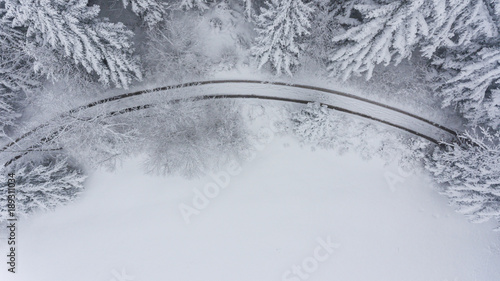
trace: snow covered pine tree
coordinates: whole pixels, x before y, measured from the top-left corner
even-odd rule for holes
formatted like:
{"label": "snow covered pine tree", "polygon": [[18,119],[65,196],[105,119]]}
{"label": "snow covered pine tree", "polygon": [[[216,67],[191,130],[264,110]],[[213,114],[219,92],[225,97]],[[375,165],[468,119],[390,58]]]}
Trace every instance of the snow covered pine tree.
{"label": "snow covered pine tree", "polygon": [[[474,222],[483,222],[493,218],[500,222],[500,145],[497,140],[500,139],[500,132],[493,133],[481,128],[479,134],[467,132],[461,136],[461,143],[446,144],[444,149],[437,147],[431,157],[426,164],[426,168],[432,172],[437,181],[444,184],[442,193],[448,197],[451,204],[457,208],[457,211],[466,215]],[[500,226],[495,230],[500,231]]]}
{"label": "snow covered pine tree", "polygon": [[[431,58],[439,47],[450,47],[465,46],[475,38],[483,35],[492,36],[496,34],[494,23],[489,11],[495,11],[491,5],[492,0],[428,0],[404,1],[396,0],[391,1],[377,0],[375,1],[355,1],[363,4],[345,5],[351,10],[358,12],[361,22],[344,22],[347,27],[334,37],[333,41],[337,43],[337,48],[331,58],[333,65],[330,69],[334,70],[338,67],[346,80],[353,73],[360,73],[367,72],[367,78],[370,79],[374,66],[383,62],[386,66],[393,61],[397,64],[403,59],[410,57],[415,49],[420,47],[423,55]],[[346,16],[341,8],[336,17],[345,18]]]}
{"label": "snow covered pine tree", "polygon": [[429,25],[429,35],[422,44],[421,50],[424,56],[430,58],[434,55],[439,48],[467,48],[468,45],[478,39],[480,40],[497,36],[497,28],[495,22],[495,13],[499,14],[494,8],[493,4],[496,0],[432,0],[426,0],[428,3],[422,8],[430,10],[427,21]]}
{"label": "snow covered pine tree", "polygon": [[2,89],[0,86],[0,139],[7,137],[6,129],[7,127],[15,125],[15,119],[19,118],[22,115],[16,111],[13,106],[11,101],[14,99],[14,95],[6,92],[6,89]]}
{"label": "snow covered pine tree", "polygon": [[[73,165],[65,158],[61,156],[49,156],[40,163],[31,162],[23,163],[18,163],[12,167],[10,171],[15,173],[16,187],[15,185],[16,207],[16,216],[26,216],[38,210],[51,210],[60,205],[73,201],[83,188],[83,183],[86,177],[81,170]],[[8,188],[0,188],[0,222],[4,221],[8,218],[7,203]],[[7,182],[7,172],[3,171],[0,175],[0,180]]]}
{"label": "snow covered pine tree", "polygon": [[447,52],[440,61],[441,67],[446,71],[451,72],[452,76],[439,85],[436,92],[443,98],[443,106],[456,106],[472,126],[480,125],[483,126],[488,126],[494,129],[500,129],[500,67],[500,40],[498,43],[486,45],[475,45],[467,50]]}
{"label": "snow covered pine tree", "polygon": [[33,78],[32,71],[32,61],[24,51],[25,37],[22,31],[12,27],[12,21],[5,18],[5,10],[0,10],[0,86],[11,91],[17,91],[29,88],[38,84],[38,82]]}
{"label": "snow covered pine tree", "polygon": [[312,6],[303,2],[302,0],[271,0],[266,3],[267,8],[261,8],[261,12],[257,19],[257,28],[258,36],[256,39],[256,46],[253,47],[253,54],[259,59],[259,68],[270,61],[278,76],[285,72],[292,77],[293,68],[299,65],[299,57],[304,48],[300,42],[303,36],[308,35],[310,26],[311,16],[314,10]]}
{"label": "snow covered pine tree", "polygon": [[247,20],[251,21],[253,14],[252,0],[242,0],[245,6],[245,13]]}
{"label": "snow covered pine tree", "polygon": [[181,0],[180,7],[185,9],[189,9],[196,8],[202,10],[208,9],[207,1],[205,0]]}
{"label": "snow covered pine tree", "polygon": [[[369,4],[360,4],[350,7],[361,13],[362,23],[353,22],[342,32],[334,36],[333,40],[336,44],[336,48],[330,59],[332,63],[329,68],[333,75],[341,75],[345,81],[353,74],[360,74],[366,72],[366,78],[370,79],[376,65],[382,63],[388,65],[394,61],[396,65],[405,58],[409,57],[423,37],[429,36],[429,29],[426,19],[430,12],[426,7],[426,0],[406,1],[374,1]],[[338,17],[346,17],[340,9]]]}
{"label": "snow covered pine tree", "polygon": [[[452,12],[453,25],[449,24],[450,18],[438,20],[445,26],[451,26],[454,30],[439,31],[445,34],[457,34],[451,38],[443,40],[448,48],[433,58],[433,63],[439,67],[441,72],[446,72],[448,78],[442,80],[436,91],[444,99],[443,106],[457,106],[462,114],[466,117],[472,126],[488,126],[495,129],[500,128],[500,71],[499,67],[500,61],[500,43],[499,34],[500,2],[489,0],[479,1],[459,1],[456,6],[462,6],[461,13]],[[434,49],[436,43],[424,47],[424,51],[428,52],[428,48]]]}
{"label": "snow covered pine tree", "polygon": [[327,148],[332,148],[335,137],[339,130],[338,118],[324,105],[317,103],[309,103],[299,111],[292,113],[291,118],[291,129],[302,141]]}
{"label": "snow covered pine tree", "polygon": [[164,19],[164,16],[166,12],[165,3],[158,0],[122,0],[124,8],[127,8],[130,3],[131,8],[134,13],[141,18],[148,27],[151,28],[155,26]]}
{"label": "snow covered pine tree", "polygon": [[24,51],[24,37],[23,32],[12,27],[12,21],[5,18],[5,10],[0,9],[0,139],[6,136],[6,127],[14,125],[14,120],[21,116],[17,111],[15,104],[22,98],[21,91],[31,88],[39,84],[35,78],[32,69],[33,64],[31,59]]}
{"label": "snow covered pine tree", "polygon": [[[78,66],[82,66],[87,72],[96,74],[101,82],[105,84],[112,83],[119,87],[127,87],[133,79],[141,79],[141,74],[138,63],[132,56],[132,44],[130,40],[133,34],[121,23],[112,23],[105,19],[98,18],[99,6],[88,6],[88,0],[4,0],[6,13],[4,18],[12,21],[12,26],[22,28],[29,43],[39,47],[50,47],[52,52],[61,58],[68,58]],[[39,70],[43,73],[47,66],[42,65]]]}

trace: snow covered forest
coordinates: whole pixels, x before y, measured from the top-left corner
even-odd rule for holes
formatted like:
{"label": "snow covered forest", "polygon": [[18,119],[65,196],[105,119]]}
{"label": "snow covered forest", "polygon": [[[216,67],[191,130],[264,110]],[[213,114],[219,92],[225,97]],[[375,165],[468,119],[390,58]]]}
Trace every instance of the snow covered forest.
{"label": "snow covered forest", "polygon": [[[409,107],[417,113],[427,112],[428,116],[448,115],[449,125],[457,129],[457,137],[437,145],[394,130],[387,132],[333,113],[317,104],[288,108],[280,123],[283,134],[291,134],[305,143],[327,149],[345,150],[355,148],[367,157],[384,154],[391,159],[397,154],[401,165],[419,165],[432,174],[441,192],[457,210],[476,222],[500,219],[500,2],[495,0],[148,0],[0,0],[0,130],[2,169],[0,181],[7,182],[7,173],[16,173],[20,216],[42,209],[51,209],[71,201],[81,192],[87,174],[99,167],[112,168],[129,155],[147,154],[145,167],[148,172],[167,175],[177,174],[190,177],[247,156],[253,135],[243,114],[244,105],[234,101],[188,99],[175,103],[151,97],[143,101],[156,106],[119,115],[111,115],[106,104],[93,107],[85,114],[68,114],[70,109],[119,94],[172,84],[229,77],[246,77],[267,81],[283,81],[289,83],[308,81],[331,87],[357,85],[358,89],[379,89],[379,95],[365,97]],[[0,189],[0,221],[7,218],[7,188]],[[23,139],[27,146],[16,145],[5,146],[39,125],[43,127]],[[381,144],[353,140],[368,139],[374,135],[383,135]]]}

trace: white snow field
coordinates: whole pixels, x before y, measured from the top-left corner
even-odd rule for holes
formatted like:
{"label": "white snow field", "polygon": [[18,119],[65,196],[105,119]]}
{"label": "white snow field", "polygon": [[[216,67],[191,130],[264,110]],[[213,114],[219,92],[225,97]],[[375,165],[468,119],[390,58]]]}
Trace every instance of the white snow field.
{"label": "white snow field", "polygon": [[[20,222],[18,237],[18,271],[15,275],[1,269],[0,280],[47,281],[236,281],[326,280],[359,281],[377,280],[390,281],[500,280],[500,242],[498,233],[491,231],[494,223],[472,224],[446,204],[446,200],[433,189],[426,176],[398,170],[397,166],[386,166],[379,160],[363,160],[355,153],[347,153],[340,156],[332,151],[312,150],[283,137],[275,137],[271,142],[259,148],[254,158],[238,166],[234,165],[216,174],[193,180],[144,174],[140,157],[128,160],[114,172],[100,171],[93,174],[87,183],[87,190],[77,202],[49,213],[39,214]],[[183,219],[179,206],[188,211]],[[212,198],[199,199],[202,193]]]}

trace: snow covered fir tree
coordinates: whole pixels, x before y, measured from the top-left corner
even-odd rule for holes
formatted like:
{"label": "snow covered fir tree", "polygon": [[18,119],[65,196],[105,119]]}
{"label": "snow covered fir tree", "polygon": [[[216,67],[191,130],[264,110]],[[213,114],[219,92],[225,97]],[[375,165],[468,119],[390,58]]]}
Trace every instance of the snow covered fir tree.
{"label": "snow covered fir tree", "polygon": [[[22,217],[41,210],[51,210],[58,206],[68,203],[75,199],[83,190],[83,183],[86,177],[81,169],[74,166],[71,161],[60,155],[55,155],[41,160],[24,163],[19,167],[14,166],[10,172],[2,175],[1,178],[4,182],[8,182],[8,175],[15,172],[16,183],[15,192],[8,188],[4,188],[0,191],[1,195],[0,204],[7,207],[12,203],[8,200],[11,195],[15,194],[15,214]],[[0,214],[2,222],[10,218],[10,212],[2,211]]]}
{"label": "snow covered fir tree", "polygon": [[499,177],[500,145],[497,141],[499,138],[499,132],[492,133],[484,129],[479,129],[473,132],[467,132],[460,136],[460,141],[452,144],[445,144],[444,152],[437,149],[428,161],[428,170],[432,172],[438,182],[447,183],[447,185],[442,192],[449,197],[451,201],[458,209],[458,211],[467,215],[475,222],[483,222],[492,218],[500,220],[500,198]]}
{"label": "snow covered fir tree", "polygon": [[259,35],[256,39],[257,44],[254,48],[254,53],[260,61],[259,68],[268,62],[272,65],[278,75],[285,73],[292,76],[292,69],[299,65],[299,56],[304,47],[302,44],[303,36],[310,34],[309,30],[311,17],[314,10],[309,4],[305,4],[302,0],[291,0],[279,1],[271,1],[266,3],[267,7],[261,9],[261,12],[257,18],[257,31]]}
{"label": "snow covered fir tree", "polygon": [[[135,0],[0,0],[0,127],[2,183],[10,172],[18,176],[17,194],[20,217],[39,210],[50,210],[73,201],[83,191],[86,175],[102,167],[113,169],[125,158],[138,155],[144,156],[146,170],[156,174],[192,177],[217,169],[232,161],[251,158],[254,149],[251,144],[265,137],[252,134],[252,121],[258,115],[244,104],[223,99],[221,89],[197,90],[198,81],[227,80],[246,80],[272,81],[269,93],[245,92],[244,97],[281,100],[292,104],[280,113],[279,133],[291,136],[305,144],[342,153],[353,149],[365,158],[379,157],[389,161],[397,158],[401,166],[412,165],[424,168],[452,206],[475,222],[500,219],[500,2],[494,0]],[[448,139],[427,137],[426,133],[395,120],[384,119],[368,108],[381,105],[386,109],[427,123],[455,136]],[[8,190],[0,190],[0,220],[6,220]],[[346,92],[336,103],[326,104],[327,96]],[[350,98],[356,102],[342,104],[342,98]],[[155,95],[162,91],[170,95]]]}

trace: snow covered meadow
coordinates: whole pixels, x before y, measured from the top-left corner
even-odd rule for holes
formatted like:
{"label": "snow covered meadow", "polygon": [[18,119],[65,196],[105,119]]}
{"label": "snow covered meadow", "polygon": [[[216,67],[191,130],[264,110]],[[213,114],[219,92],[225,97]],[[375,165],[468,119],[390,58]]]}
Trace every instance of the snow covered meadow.
{"label": "snow covered meadow", "polygon": [[500,280],[500,34],[500,4],[495,0],[73,0],[0,0],[0,252],[4,257],[0,280],[85,280],[108,281],[173,280]]}
{"label": "snow covered meadow", "polygon": [[[86,192],[74,203],[51,213],[35,215],[22,223],[19,233],[19,272],[13,277],[4,269],[0,274],[3,280],[116,280],[284,280],[497,280],[499,275],[500,247],[498,235],[490,230],[494,224],[472,224],[446,204],[446,199],[435,192],[427,176],[409,171],[398,172],[398,165],[385,166],[381,160],[365,160],[353,152],[340,156],[333,152],[302,147],[292,139],[277,137],[255,154],[255,159],[241,164],[229,178],[225,178],[226,169],[191,181],[180,177],[164,177],[144,174],[140,157],[127,161],[115,172],[98,171],[88,180]],[[199,207],[199,213],[188,214],[189,224],[185,221],[179,208],[181,204],[194,208]],[[332,241],[332,245],[314,255],[320,239]],[[214,183],[220,186],[220,192],[209,189],[205,194],[204,187]],[[208,195],[204,204],[199,193]]]}

